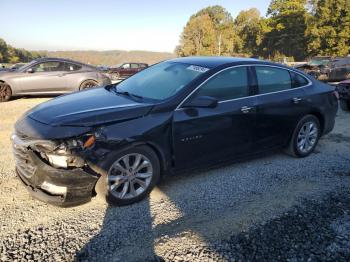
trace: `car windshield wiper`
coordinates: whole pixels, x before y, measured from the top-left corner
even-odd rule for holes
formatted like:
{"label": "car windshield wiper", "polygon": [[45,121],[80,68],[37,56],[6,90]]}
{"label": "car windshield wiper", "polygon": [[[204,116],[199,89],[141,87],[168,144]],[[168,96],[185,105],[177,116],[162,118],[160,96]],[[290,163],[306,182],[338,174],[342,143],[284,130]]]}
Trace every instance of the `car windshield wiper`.
{"label": "car windshield wiper", "polygon": [[116,94],[120,94],[131,97],[139,99],[144,99],[144,97],[142,97],[142,96],[130,93],[127,91],[117,90],[119,89],[115,88],[115,92]]}

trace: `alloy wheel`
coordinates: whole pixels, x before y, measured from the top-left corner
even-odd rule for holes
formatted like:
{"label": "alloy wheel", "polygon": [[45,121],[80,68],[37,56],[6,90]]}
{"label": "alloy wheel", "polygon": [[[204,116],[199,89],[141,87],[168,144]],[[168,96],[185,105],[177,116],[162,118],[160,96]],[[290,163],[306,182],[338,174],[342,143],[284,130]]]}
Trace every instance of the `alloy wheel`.
{"label": "alloy wheel", "polygon": [[134,198],[138,196],[144,192],[149,186],[151,182],[153,174],[153,168],[152,164],[149,159],[145,156],[138,153],[128,154],[120,158],[114,162],[109,171],[108,176],[108,189],[111,194],[115,197],[119,199],[129,199]]}
{"label": "alloy wheel", "polygon": [[297,147],[299,151],[303,153],[307,153],[311,151],[315,145],[317,141],[318,137],[318,131],[319,133],[318,127],[316,123],[312,121],[307,121],[309,122],[304,123],[299,131],[297,139]]}
{"label": "alloy wheel", "polygon": [[9,99],[11,96],[11,91],[10,87],[6,84],[0,84],[0,100],[1,102],[9,100]]}
{"label": "alloy wheel", "polygon": [[82,89],[87,89],[95,87],[98,85],[96,82],[93,81],[89,81],[84,84]]}

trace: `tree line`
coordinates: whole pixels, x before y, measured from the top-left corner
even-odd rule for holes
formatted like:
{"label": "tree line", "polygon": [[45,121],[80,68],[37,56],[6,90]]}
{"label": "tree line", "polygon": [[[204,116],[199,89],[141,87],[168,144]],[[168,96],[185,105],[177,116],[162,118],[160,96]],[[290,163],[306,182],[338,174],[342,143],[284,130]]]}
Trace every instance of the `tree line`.
{"label": "tree line", "polygon": [[180,37],[180,45],[176,47],[175,51],[178,56],[205,55],[246,56],[257,56],[277,60],[283,57],[290,57],[296,60],[302,60],[316,55],[333,56],[347,56],[350,52],[350,0],[272,0],[268,8],[266,17],[261,16],[260,12],[255,8],[241,11],[235,19],[226,9],[219,5],[206,7],[190,17]]}
{"label": "tree line", "polygon": [[22,49],[15,48],[10,45],[7,44],[4,40],[0,38],[0,63],[9,63],[13,64],[19,62],[28,62],[39,57],[41,57],[41,55],[39,52],[29,51]]}

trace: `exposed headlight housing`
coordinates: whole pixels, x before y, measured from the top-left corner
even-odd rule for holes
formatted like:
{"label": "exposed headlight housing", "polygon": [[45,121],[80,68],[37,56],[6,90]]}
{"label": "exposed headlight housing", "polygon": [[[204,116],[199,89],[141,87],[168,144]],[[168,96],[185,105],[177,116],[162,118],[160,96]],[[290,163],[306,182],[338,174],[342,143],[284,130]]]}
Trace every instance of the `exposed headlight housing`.
{"label": "exposed headlight housing", "polygon": [[68,164],[70,160],[70,158],[71,157],[64,155],[46,154],[47,159],[52,166],[56,168],[68,168]]}
{"label": "exposed headlight housing", "polygon": [[70,167],[78,168],[82,167],[86,164],[84,159],[80,156],[80,152],[88,149],[93,147],[97,139],[101,136],[101,132],[93,132],[95,133],[90,133],[74,138],[66,140],[61,141],[50,141],[42,140],[33,142],[28,146],[38,153],[45,160],[52,166],[56,168],[62,168],[66,169]]}

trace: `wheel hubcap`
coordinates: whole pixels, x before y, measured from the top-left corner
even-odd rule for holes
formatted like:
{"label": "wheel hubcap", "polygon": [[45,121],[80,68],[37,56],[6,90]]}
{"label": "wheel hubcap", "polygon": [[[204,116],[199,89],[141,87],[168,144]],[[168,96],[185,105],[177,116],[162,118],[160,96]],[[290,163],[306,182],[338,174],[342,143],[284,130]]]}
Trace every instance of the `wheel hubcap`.
{"label": "wheel hubcap", "polygon": [[117,160],[112,166],[108,174],[108,187],[111,194],[117,198],[122,199],[128,199],[136,197],[144,192],[148,187],[151,181],[153,174],[153,168],[151,163],[148,158],[141,154],[136,153],[126,155]]}
{"label": "wheel hubcap", "polygon": [[314,122],[310,121],[311,122],[306,122],[301,128],[298,135],[297,146],[299,150],[303,153],[308,153],[314,146],[317,140],[318,136],[318,128],[316,124]]}

